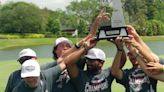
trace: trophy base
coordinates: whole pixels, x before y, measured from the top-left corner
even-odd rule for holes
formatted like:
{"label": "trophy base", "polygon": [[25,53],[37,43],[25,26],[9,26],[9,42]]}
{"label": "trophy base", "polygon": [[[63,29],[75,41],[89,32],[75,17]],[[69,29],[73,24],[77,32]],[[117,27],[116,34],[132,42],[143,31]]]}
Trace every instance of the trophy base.
{"label": "trophy base", "polygon": [[111,26],[103,26],[98,29],[97,40],[110,39],[114,39],[119,36],[122,37],[128,37],[128,33],[126,29],[128,28],[124,27],[116,27],[112,28]]}

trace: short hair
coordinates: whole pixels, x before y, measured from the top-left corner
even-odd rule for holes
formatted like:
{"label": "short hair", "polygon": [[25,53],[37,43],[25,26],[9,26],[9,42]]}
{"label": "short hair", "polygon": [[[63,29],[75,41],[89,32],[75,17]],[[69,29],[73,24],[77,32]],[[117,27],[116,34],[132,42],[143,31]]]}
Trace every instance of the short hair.
{"label": "short hair", "polygon": [[52,53],[53,55],[53,59],[56,60],[58,58],[56,53],[55,53],[57,46],[54,46],[53,49]]}

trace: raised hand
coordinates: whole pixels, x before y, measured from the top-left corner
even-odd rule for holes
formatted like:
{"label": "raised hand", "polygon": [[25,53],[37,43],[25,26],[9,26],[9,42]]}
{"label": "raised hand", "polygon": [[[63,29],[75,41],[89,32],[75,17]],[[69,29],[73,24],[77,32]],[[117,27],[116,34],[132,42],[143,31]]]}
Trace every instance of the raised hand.
{"label": "raised hand", "polygon": [[96,42],[95,37],[91,37],[86,41],[85,41],[83,45],[86,49],[87,50],[88,50],[96,46],[97,40]]}
{"label": "raised hand", "polygon": [[135,27],[130,26],[132,25],[127,25],[127,30],[129,35],[133,36],[136,41],[139,42],[140,42],[140,37],[134,28]]}
{"label": "raised hand", "polygon": [[90,34],[88,35],[79,42],[79,45],[85,47],[83,48],[89,49],[94,48],[92,47],[96,46],[97,40],[96,42],[96,38],[92,35]]}
{"label": "raised hand", "polygon": [[122,37],[118,37],[115,39],[111,39],[107,41],[109,41],[116,45],[116,46],[118,50],[122,50],[123,48],[123,42]]}
{"label": "raised hand", "polygon": [[135,39],[133,35],[128,35],[129,38],[127,39],[128,38],[123,38],[123,41],[127,44],[129,44],[136,48],[140,45]]}
{"label": "raised hand", "polygon": [[96,32],[98,28],[102,21],[107,21],[108,20],[109,22],[109,16],[108,18],[109,14],[110,13],[106,13],[105,9],[102,9],[96,18],[96,19],[92,25],[91,28],[89,35],[90,34],[94,36],[96,36]]}

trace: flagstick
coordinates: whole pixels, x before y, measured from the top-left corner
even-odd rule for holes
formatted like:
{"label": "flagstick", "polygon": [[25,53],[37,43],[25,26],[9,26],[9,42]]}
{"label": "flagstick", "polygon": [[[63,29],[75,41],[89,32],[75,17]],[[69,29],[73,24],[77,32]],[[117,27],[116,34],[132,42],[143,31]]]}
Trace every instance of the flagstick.
{"label": "flagstick", "polygon": [[78,35],[76,35],[76,44],[78,44]]}

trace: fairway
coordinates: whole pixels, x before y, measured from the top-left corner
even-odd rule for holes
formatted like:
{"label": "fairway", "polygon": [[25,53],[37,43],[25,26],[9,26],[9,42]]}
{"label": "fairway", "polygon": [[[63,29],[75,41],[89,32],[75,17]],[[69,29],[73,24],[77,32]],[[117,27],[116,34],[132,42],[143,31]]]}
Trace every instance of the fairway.
{"label": "fairway", "polygon": [[[11,60],[9,61],[1,61],[0,64],[1,65],[0,68],[0,92],[4,92],[8,78],[9,74],[14,71],[14,70],[19,69],[20,65],[19,64],[16,60]],[[114,81],[112,85],[112,92],[124,92],[124,89],[122,85],[116,83],[114,79]],[[158,82],[157,88],[157,92],[163,92],[164,88],[163,86],[164,84],[163,82]],[[47,62],[51,62],[54,60],[45,58],[44,59],[40,59],[38,60],[40,64],[49,63]],[[103,68],[106,68],[112,65],[110,64],[113,62],[110,62],[114,59],[111,59],[113,58],[107,59],[107,63],[106,61]],[[125,68],[130,68],[131,66],[130,62],[128,61],[127,61],[124,67]]]}

